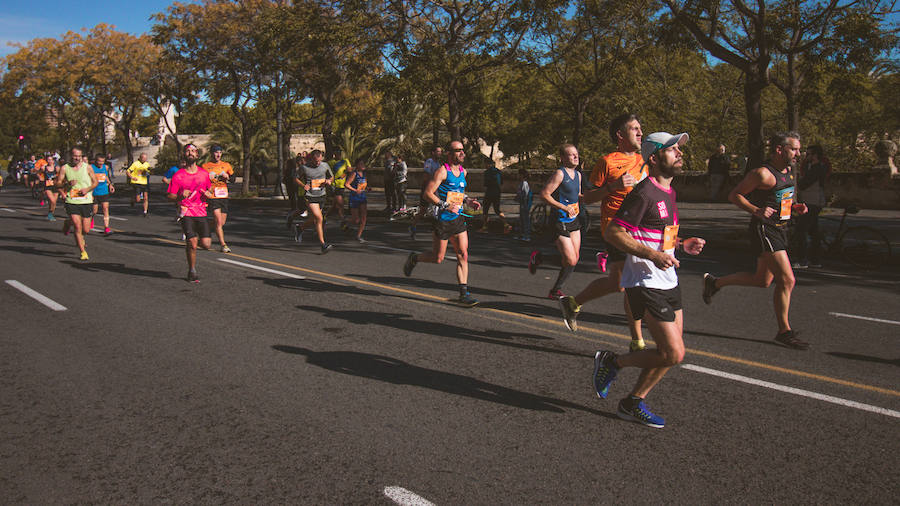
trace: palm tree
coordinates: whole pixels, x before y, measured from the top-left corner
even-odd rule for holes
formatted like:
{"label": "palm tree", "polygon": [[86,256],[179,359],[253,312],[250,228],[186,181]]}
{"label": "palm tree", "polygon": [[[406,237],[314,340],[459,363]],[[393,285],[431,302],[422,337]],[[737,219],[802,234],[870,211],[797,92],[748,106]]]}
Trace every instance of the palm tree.
{"label": "palm tree", "polygon": [[422,104],[415,104],[409,112],[404,114],[401,106],[392,109],[399,112],[394,122],[394,126],[397,132],[395,136],[381,139],[375,146],[375,156],[379,155],[387,150],[404,155],[404,159],[413,160],[421,159],[423,154],[427,152],[427,144],[426,137],[431,136],[431,124],[428,112]]}
{"label": "palm tree", "polygon": [[[261,125],[250,138],[249,153],[243,154],[240,126],[234,123],[226,122],[216,125],[212,130],[212,144],[221,146],[229,158],[233,159],[233,165],[238,168],[242,166],[241,162],[246,156],[250,161],[250,167],[258,167],[262,164],[268,165],[273,159],[274,149],[276,145],[276,138],[274,130],[267,124]],[[209,159],[209,152],[203,158],[204,162]],[[245,174],[240,174],[244,177],[249,177]],[[256,190],[259,191],[259,183]]]}

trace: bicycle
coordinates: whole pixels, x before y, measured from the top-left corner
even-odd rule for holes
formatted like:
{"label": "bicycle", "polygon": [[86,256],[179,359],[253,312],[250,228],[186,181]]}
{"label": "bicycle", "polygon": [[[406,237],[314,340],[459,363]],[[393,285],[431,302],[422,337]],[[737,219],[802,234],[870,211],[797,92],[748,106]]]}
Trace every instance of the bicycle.
{"label": "bicycle", "polygon": [[393,212],[389,217],[389,221],[398,221],[406,219],[411,220],[417,214],[419,210],[419,206],[410,206]]}
{"label": "bicycle", "polygon": [[[867,226],[853,226],[846,223],[847,214],[858,214],[860,210],[856,205],[848,205],[844,209],[836,231],[832,234],[824,228],[820,227],[820,237],[825,253],[834,257],[838,257],[855,266],[867,270],[874,270],[886,264],[891,256],[891,245],[886,236],[874,228]],[[828,221],[837,221],[837,219],[826,216],[819,216]]]}

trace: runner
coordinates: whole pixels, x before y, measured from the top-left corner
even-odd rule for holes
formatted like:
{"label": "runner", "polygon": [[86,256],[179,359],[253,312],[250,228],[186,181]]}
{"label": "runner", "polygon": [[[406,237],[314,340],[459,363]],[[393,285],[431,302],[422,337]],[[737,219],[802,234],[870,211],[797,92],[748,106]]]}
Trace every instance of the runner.
{"label": "runner", "polygon": [[176,172],[167,190],[167,198],[180,204],[181,224],[185,239],[186,256],[189,269],[187,276],[189,282],[199,282],[196,266],[197,245],[207,250],[211,247],[211,242],[207,208],[207,202],[213,195],[211,191],[211,181],[208,171],[196,165],[198,158],[198,148],[192,144],[188,144],[183,147],[184,161],[183,168]]}
{"label": "runner", "polygon": [[[97,187],[93,190],[94,199],[92,215],[96,215],[99,209],[102,208],[103,215],[104,233],[106,235],[112,234],[109,225],[109,203],[110,195],[115,192],[115,188],[110,180],[109,166],[105,163],[106,161],[105,155],[101,153],[95,156],[95,160],[91,167],[98,181]],[[93,217],[91,223],[93,229]]]}
{"label": "runner", "polygon": [[346,182],[346,187],[349,191],[349,205],[351,212],[351,222],[358,226],[357,241],[361,243],[367,242],[362,236],[366,225],[367,217],[367,195],[366,191],[367,185],[366,170],[365,163],[363,158],[358,158],[355,163],[355,167],[348,174]]}
{"label": "runner", "polygon": [[416,226],[420,218],[424,216],[431,203],[425,196],[425,190],[427,186],[437,169],[441,167],[441,160],[443,157],[443,150],[439,145],[433,149],[431,158],[427,159],[424,164],[424,169],[422,179],[420,183],[420,194],[417,213],[412,217],[412,223],[409,228],[410,236],[412,240],[416,240]]}
{"label": "runner", "polygon": [[425,190],[425,196],[438,213],[433,225],[433,247],[430,253],[410,253],[403,267],[404,275],[409,277],[417,263],[422,262],[439,264],[443,262],[449,240],[452,244],[457,258],[457,278],[459,285],[459,296],[457,302],[470,308],[479,302],[469,293],[467,282],[468,274],[468,239],[465,218],[460,214],[465,203],[477,210],[480,206],[479,201],[465,197],[466,179],[466,171],[462,166],[465,156],[462,143],[454,140],[450,145],[448,153],[448,161],[436,171]]}
{"label": "runner", "polygon": [[149,211],[149,183],[150,165],[147,161],[147,153],[141,153],[138,160],[132,163],[132,165],[126,170],[130,180],[135,190],[135,194],[132,206],[139,202],[143,201],[143,217],[147,218]]}
{"label": "runner", "polygon": [[298,243],[302,242],[302,233],[311,222],[315,227],[323,255],[331,250],[333,246],[325,242],[324,231],[324,221],[321,208],[324,204],[326,199],[326,186],[332,183],[333,175],[328,164],[322,161],[323,153],[319,150],[314,150],[310,153],[308,161],[299,168],[297,181],[298,185],[304,189],[309,216],[302,224],[297,226],[297,231],[295,237]]}
{"label": "runner", "polygon": [[636,320],[646,319],[651,335],[656,343],[657,348],[635,351],[619,356],[607,349],[595,353],[593,380],[595,391],[600,398],[607,398],[609,387],[621,368],[636,367],[642,370],[630,395],[619,402],[617,413],[620,418],[656,428],[665,427],[664,419],[650,412],[643,400],[671,367],[681,362],[684,356],[682,301],[676,270],[680,264],[673,254],[678,247],[688,254],[698,255],[706,243],[700,238],[679,239],[678,234],[679,223],[675,191],[671,187],[672,178],[681,172],[683,164],[681,146],[688,141],[688,133],[673,135],[663,132],[649,134],[642,142],[642,157],[650,167],[649,177],[637,184],[624,200],[614,219],[604,231],[605,240],[627,254],[621,282]]}
{"label": "runner", "polygon": [[34,155],[31,155],[24,163],[24,174],[26,185],[30,191],[32,190],[35,184],[38,184],[38,179],[35,168],[36,161]]}
{"label": "runner", "polygon": [[[35,161],[34,166],[34,172],[38,175],[38,179],[45,189],[54,185],[48,180],[45,169],[47,162],[45,158],[40,158]],[[39,205],[42,207],[46,205],[45,200],[45,191],[41,191]]]}
{"label": "runner", "polygon": [[[635,115],[626,113],[614,118],[609,125],[609,134],[612,141],[617,144],[617,150],[603,157],[593,169],[590,177],[591,189],[585,193],[584,202],[588,204],[602,200],[601,221],[601,232],[605,229],[614,218],[624,199],[634,185],[646,178],[647,172],[641,154],[642,131],[639,118]],[[607,251],[598,253],[598,267],[606,272],[608,259],[609,275],[593,281],[579,293],[573,297],[565,297],[560,300],[563,318],[568,328],[573,332],[577,330],[577,315],[585,303],[612,293],[624,291],[620,284],[622,271],[625,261],[625,254],[611,245],[607,245]],[[629,301],[626,296],[623,303],[632,339],[632,350],[643,349],[644,345],[641,328],[641,321],[633,319],[633,313],[629,306]]]}
{"label": "runner", "polygon": [[234,172],[231,163],[222,160],[223,150],[220,146],[212,146],[211,151],[212,160],[203,164],[202,168],[208,171],[211,181],[211,190],[212,196],[209,200],[209,210],[212,210],[216,236],[220,243],[222,253],[228,253],[232,251],[225,241],[223,227],[226,222],[229,209],[229,203],[227,183]]}
{"label": "runner", "polygon": [[329,165],[334,176],[332,187],[333,193],[333,201],[332,205],[325,216],[329,216],[336,210],[338,213],[342,228],[345,228],[346,220],[344,206],[344,200],[345,186],[347,178],[347,173],[351,168],[351,164],[349,160],[342,157],[342,150],[337,150],[333,155],[333,159],[329,161]]}
{"label": "runner", "polygon": [[48,221],[56,221],[55,212],[59,196],[62,189],[56,186],[56,181],[58,173],[56,162],[52,155],[48,154],[44,159],[43,169],[45,180],[45,186],[43,194],[45,200],[49,202],[49,208],[47,217]]}
{"label": "runner", "polygon": [[774,340],[786,347],[807,350],[810,344],[797,338],[797,334],[789,324],[789,309],[792,290],[795,284],[795,279],[786,250],[788,244],[787,229],[791,221],[792,213],[805,214],[807,210],[805,204],[794,204],[795,184],[793,166],[798,161],[800,152],[800,136],[797,132],[776,133],[770,140],[770,158],[768,163],[747,173],[744,179],[729,193],[729,200],[752,216],[749,228],[751,250],[757,258],[756,272],[739,272],[718,278],[708,273],[704,274],[703,301],[709,305],[713,296],[722,288],[729,285],[767,288],[774,281],[776,285],[774,293],[774,307],[778,330]]}
{"label": "runner", "polygon": [[71,158],[70,163],[63,166],[57,175],[56,186],[65,189],[65,206],[68,216],[63,227],[63,234],[68,235],[70,225],[74,230],[75,243],[80,251],[80,260],[85,261],[89,259],[86,249],[84,236],[90,228],[93,201],[92,190],[96,187],[98,182],[96,176],[87,163],[82,160],[82,150],[77,147],[71,149]]}
{"label": "runner", "polygon": [[[579,260],[581,240],[578,200],[581,196],[581,174],[578,169],[579,157],[577,148],[571,144],[566,144],[560,147],[559,153],[563,166],[553,173],[541,191],[541,196],[548,205],[556,210],[552,215],[556,237],[555,243],[559,254],[560,271],[556,280],[547,297],[555,300],[565,296],[561,290],[562,286],[574,270]],[[539,250],[534,250],[531,254],[529,266],[544,262],[543,256]],[[530,268],[532,275],[537,271]]]}

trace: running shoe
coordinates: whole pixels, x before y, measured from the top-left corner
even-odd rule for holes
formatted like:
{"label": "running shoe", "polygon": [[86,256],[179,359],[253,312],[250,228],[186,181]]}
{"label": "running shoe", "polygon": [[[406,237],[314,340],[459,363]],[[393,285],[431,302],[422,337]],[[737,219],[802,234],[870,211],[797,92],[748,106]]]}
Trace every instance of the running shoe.
{"label": "running shoe", "polygon": [[195,270],[190,270],[187,275],[187,281],[197,283],[199,283],[199,278]]}
{"label": "running shoe", "polygon": [[47,217],[48,221],[56,221],[56,219],[53,213],[48,213]]}
{"label": "running shoe", "polygon": [[89,257],[86,251],[81,251],[80,254],[80,259],[81,261],[85,261],[89,260]]}
{"label": "running shoe", "polygon": [[608,253],[604,251],[596,252],[596,258],[597,266],[600,271],[605,273],[607,268]]}
{"label": "running shoe", "polygon": [[410,225],[408,229],[409,230],[410,238],[413,240],[417,239],[416,238],[416,227],[412,225]]}
{"label": "running shoe", "polygon": [[349,231],[349,226],[347,222],[345,221],[344,220],[341,224],[341,231],[345,233]]}
{"label": "running shoe", "polygon": [[707,304],[711,304],[711,298],[720,290],[715,285],[717,278],[709,273],[704,273],[703,280],[704,285],[702,297],[704,302]]}
{"label": "running shoe", "polygon": [[629,345],[629,352],[643,351],[646,347],[645,341],[642,339],[640,340],[632,340]]}
{"label": "running shoe", "polygon": [[616,355],[610,351],[603,350],[596,352],[594,359],[594,371],[592,379],[595,391],[600,398],[605,399],[608,395],[608,388],[617,375],[618,369],[615,364]]}
{"label": "running shoe", "polygon": [[306,218],[308,216],[308,212],[309,211],[305,210],[299,215],[302,218]]}
{"label": "running shoe", "polygon": [[561,290],[557,289],[555,290],[551,290],[548,294],[548,299],[555,300],[556,300],[566,296],[565,295]]}
{"label": "running shoe", "polygon": [[467,292],[466,294],[460,296],[457,300],[458,303],[468,307],[472,307],[478,304],[478,300],[471,296],[471,294]]}
{"label": "running shoe", "polygon": [[362,244],[366,244],[368,241],[361,237],[357,237],[357,239],[358,243]]}
{"label": "running shoe", "polygon": [[328,243],[321,245],[321,250],[322,254],[325,254],[329,252],[333,247],[333,245],[331,244],[326,244]]}
{"label": "running shoe", "polygon": [[542,253],[538,250],[534,250],[531,254],[529,259],[528,268],[530,274],[534,275],[538,267],[542,262]]}
{"label": "running shoe", "polygon": [[577,304],[574,297],[570,296],[565,296],[558,299],[565,324],[568,329],[573,332],[577,332],[577,323],[576,318],[581,309],[581,306]]}
{"label": "running shoe", "polygon": [[104,235],[110,235],[112,232],[110,228],[109,227],[105,227],[104,230]]}
{"label": "running shoe", "polygon": [[300,243],[302,243],[302,236],[303,230],[301,226],[299,225],[295,225],[294,238],[295,242]]}
{"label": "running shoe", "polygon": [[94,219],[92,216],[89,229],[93,229],[94,227]]}
{"label": "running shoe", "polygon": [[41,202],[40,200],[40,205],[41,207],[45,206],[45,202],[42,200]]}
{"label": "running shoe", "polygon": [[223,245],[221,248],[221,252],[226,253],[230,253],[231,251],[230,247],[226,245]]}
{"label": "running shoe", "polygon": [[777,334],[774,340],[779,343],[789,348],[801,350],[808,350],[810,344],[797,338],[798,333],[792,330],[789,330],[784,332]]}
{"label": "running shoe", "polygon": [[416,252],[411,252],[408,257],[403,267],[403,272],[406,277],[411,276],[412,271],[416,264]]}
{"label": "running shoe", "polygon": [[650,411],[642,400],[635,405],[630,410],[626,404],[626,398],[619,402],[617,413],[620,419],[640,423],[646,426],[656,428],[662,428],[666,425],[664,419],[654,414]]}

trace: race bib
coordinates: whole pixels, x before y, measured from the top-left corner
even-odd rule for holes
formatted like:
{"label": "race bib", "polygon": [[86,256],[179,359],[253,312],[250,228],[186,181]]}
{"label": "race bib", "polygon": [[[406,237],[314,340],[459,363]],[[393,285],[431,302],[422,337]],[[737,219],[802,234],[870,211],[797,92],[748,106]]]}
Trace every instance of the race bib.
{"label": "race bib", "polygon": [[79,198],[83,196],[80,194],[80,190],[74,188],[69,190],[68,195],[69,198]]}
{"label": "race bib", "polygon": [[367,182],[362,182],[357,185],[357,189],[360,191],[362,191],[366,189],[367,187]]}
{"label": "race bib", "polygon": [[324,179],[313,179],[310,183],[310,185],[311,189],[315,189],[319,188],[324,184],[326,180]]}
{"label": "race bib", "polygon": [[679,225],[669,225],[665,227],[663,237],[663,251],[671,250],[676,248],[677,244]]}
{"label": "race bib", "polygon": [[571,216],[569,217],[575,217],[579,215],[579,205],[576,201],[575,203],[570,204],[574,209],[574,214]]}
{"label": "race bib", "polygon": [[215,198],[227,198],[228,196],[228,191],[227,187],[223,186],[218,186],[214,188],[214,194]]}
{"label": "race bib", "polygon": [[794,187],[789,187],[776,192],[776,197],[780,203],[780,207],[779,214],[780,220],[788,220],[791,216],[791,210],[793,203],[794,191]]}
{"label": "race bib", "polygon": [[462,206],[465,198],[465,194],[460,192],[451,191],[447,193],[446,202],[451,205],[455,205]]}
{"label": "race bib", "polygon": [[101,183],[106,181],[106,174],[100,173],[101,174],[96,174],[97,180]]}

